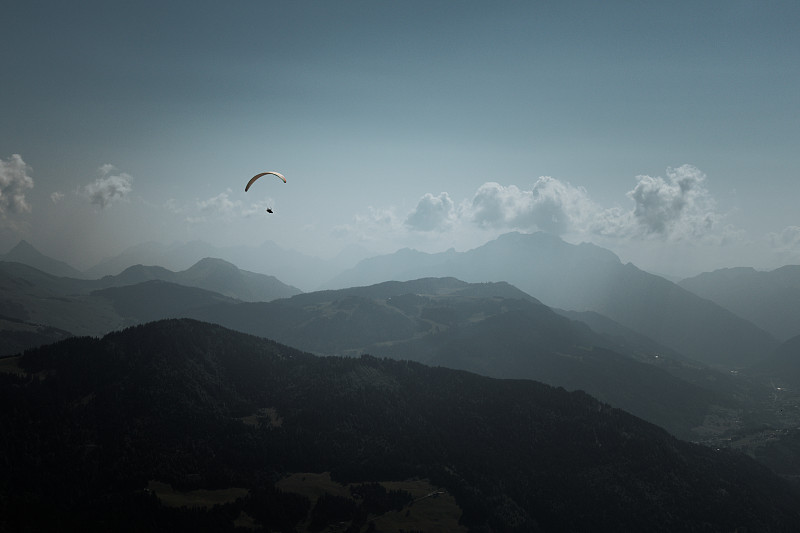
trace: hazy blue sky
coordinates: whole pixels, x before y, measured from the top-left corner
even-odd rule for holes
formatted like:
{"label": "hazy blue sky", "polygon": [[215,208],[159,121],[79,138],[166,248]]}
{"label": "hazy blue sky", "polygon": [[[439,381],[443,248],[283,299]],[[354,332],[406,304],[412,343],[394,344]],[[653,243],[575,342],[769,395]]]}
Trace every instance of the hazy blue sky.
{"label": "hazy blue sky", "polygon": [[[329,2],[25,1],[5,2],[0,47],[3,71],[0,106],[0,253],[24,238],[43,252],[82,268],[143,241],[204,240],[218,245],[259,244],[267,240],[314,255],[330,256],[352,243],[383,254],[405,246],[430,251],[467,250],[509,230],[558,232],[568,242],[592,241],[651,271],[683,275],[730,265],[769,268],[800,261],[800,3],[795,1],[643,2],[477,2],[465,1]],[[265,169],[285,173],[289,184],[266,178],[244,193],[245,182]]]}

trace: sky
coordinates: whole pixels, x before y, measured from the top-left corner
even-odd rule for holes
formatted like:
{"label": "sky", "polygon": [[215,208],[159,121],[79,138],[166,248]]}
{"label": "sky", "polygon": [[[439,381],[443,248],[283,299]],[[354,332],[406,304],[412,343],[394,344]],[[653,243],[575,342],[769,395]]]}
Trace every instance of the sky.
{"label": "sky", "polygon": [[[550,231],[571,243],[592,242],[651,272],[678,277],[735,265],[769,269],[800,262],[800,7],[797,1],[620,2],[571,1],[260,1],[12,1],[4,4],[0,52],[3,68],[0,114],[0,254],[24,239],[46,254],[83,270],[144,241],[170,243],[202,240],[218,246],[257,246],[266,241],[324,259],[356,246],[376,255],[407,247],[428,252],[471,249],[509,231]],[[266,176],[245,193],[248,178],[262,171],[281,171],[288,183]]]}

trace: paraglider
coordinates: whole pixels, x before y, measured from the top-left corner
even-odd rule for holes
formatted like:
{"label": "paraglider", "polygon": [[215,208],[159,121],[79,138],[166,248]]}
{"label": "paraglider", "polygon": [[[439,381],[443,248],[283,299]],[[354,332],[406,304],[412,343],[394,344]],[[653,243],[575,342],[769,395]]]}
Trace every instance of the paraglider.
{"label": "paraglider", "polygon": [[[249,180],[245,187],[245,192],[247,192],[251,186],[256,180],[265,175],[270,174],[274,175],[280,179],[285,183],[287,182],[286,178],[281,174],[277,172],[271,171],[263,172],[256,175]],[[272,214],[273,212],[272,208],[268,207],[265,212]]]}
{"label": "paraglider", "polygon": [[247,184],[245,188],[245,192],[247,192],[251,186],[256,180],[265,175],[270,174],[275,175],[285,183],[287,182],[286,178],[281,174],[277,172],[271,171],[260,173],[250,179]]}

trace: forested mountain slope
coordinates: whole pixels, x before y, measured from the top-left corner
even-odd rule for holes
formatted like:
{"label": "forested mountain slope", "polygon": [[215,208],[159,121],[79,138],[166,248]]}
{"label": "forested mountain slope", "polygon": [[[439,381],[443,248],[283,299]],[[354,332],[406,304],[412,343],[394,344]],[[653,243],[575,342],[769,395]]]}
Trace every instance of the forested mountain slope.
{"label": "forested mountain slope", "polygon": [[[800,526],[798,492],[749,457],[679,441],[657,427],[578,392],[571,393],[527,380],[497,380],[465,372],[367,356],[359,358],[315,357],[276,343],[191,320],[168,320],[139,326],[100,338],[74,338],[25,353],[16,363],[27,376],[0,374],[0,414],[2,475],[0,482],[0,529],[165,530],[226,531],[246,513],[259,526],[286,531],[306,527],[314,514],[324,528],[328,500],[296,498],[274,488],[276,481],[293,472],[329,472],[341,483],[425,478],[454,496],[463,513],[460,520],[472,531],[732,531],[740,527],[755,531],[796,531]],[[146,488],[152,479],[185,489],[244,488],[238,500],[203,511],[166,509]],[[353,531],[366,531],[375,515],[354,504],[366,514],[335,519]]]}

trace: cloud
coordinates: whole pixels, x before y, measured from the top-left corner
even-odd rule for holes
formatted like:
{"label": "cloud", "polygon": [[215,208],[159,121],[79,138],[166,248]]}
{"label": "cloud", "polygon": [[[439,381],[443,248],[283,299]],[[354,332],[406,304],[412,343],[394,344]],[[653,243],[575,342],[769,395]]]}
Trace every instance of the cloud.
{"label": "cloud", "polygon": [[238,201],[234,202],[229,197],[230,190],[226,192],[223,192],[214,197],[201,201],[197,202],[198,207],[203,213],[214,214],[229,215],[234,212],[235,208],[242,203]]}
{"label": "cloud", "polygon": [[186,221],[192,223],[199,223],[207,221],[210,218],[217,218],[221,217],[228,218],[240,212],[242,204],[241,201],[232,201],[229,196],[232,191],[230,189],[208,199],[196,201],[196,208],[200,211],[200,216],[187,216]]}
{"label": "cloud", "polygon": [[164,202],[161,206],[168,211],[172,213],[181,215],[186,213],[186,209],[184,205],[179,204],[177,200],[173,198],[170,198]]}
{"label": "cloud", "polygon": [[171,213],[183,216],[185,221],[192,224],[198,224],[217,219],[224,219],[228,221],[236,217],[249,217],[257,215],[263,215],[266,209],[272,205],[269,199],[265,199],[252,203],[247,204],[240,200],[235,200],[231,198],[233,191],[229,188],[222,192],[206,199],[197,199],[186,204],[180,203],[172,197],[159,206]]}
{"label": "cloud", "polygon": [[796,226],[788,226],[779,233],[771,233],[767,235],[771,245],[779,252],[786,253],[795,253],[800,255],[800,227]]}
{"label": "cloud", "polygon": [[437,196],[427,193],[420,199],[416,207],[408,216],[405,220],[405,225],[413,230],[422,231],[427,231],[444,230],[451,226],[452,222],[456,215],[455,210],[455,205],[446,192],[442,192]]}
{"label": "cloud", "polygon": [[600,240],[609,246],[633,244],[659,246],[664,243],[691,245],[720,246],[741,243],[745,236],[740,230],[724,223],[725,216],[716,210],[716,204],[705,184],[706,176],[694,166],[684,165],[666,170],[666,178],[637,175],[634,187],[620,197],[629,205],[606,207],[594,202],[587,189],[547,176],[538,177],[529,188],[490,182],[482,184],[470,198],[458,200],[446,192],[424,194],[413,209],[404,216],[394,208],[370,208],[368,213],[354,216],[352,223],[334,228],[333,237],[355,239],[364,242],[406,242],[412,246],[430,245],[431,249],[442,243],[472,244],[479,240],[491,239],[501,233],[514,230],[526,232],[545,231],[573,240]]}
{"label": "cloud", "polygon": [[506,186],[493,182],[484,183],[474,195],[470,209],[472,221],[479,226],[486,228],[532,230],[541,230],[561,235],[582,225],[589,216],[598,209],[588,196],[586,190],[544,175],[536,181],[531,190],[523,190],[514,185]]}
{"label": "cloud", "polygon": [[125,200],[132,190],[132,176],[126,173],[118,173],[116,168],[112,165],[106,164],[100,167],[99,172],[102,176],[84,187],[84,192],[89,199],[91,203],[103,209],[116,202]]}
{"label": "cloud", "polygon": [[51,201],[55,204],[58,203],[64,199],[65,195],[63,192],[58,191],[56,192],[51,193],[50,197]]}
{"label": "cloud", "polygon": [[26,191],[33,188],[34,184],[33,180],[28,174],[29,168],[22,158],[19,154],[14,154],[6,161],[0,159],[0,215],[4,216],[8,213],[25,213],[31,211],[31,206],[27,203],[25,195]]}
{"label": "cloud", "polygon": [[637,185],[625,195],[634,205],[628,210],[617,206],[605,208],[593,201],[585,188],[575,186],[551,177],[540,177],[529,191],[513,186],[504,186],[493,182],[482,184],[473,198],[471,209],[472,221],[480,227],[500,229],[541,230],[560,235],[567,233],[602,236],[616,238],[684,240],[697,240],[710,238],[725,239],[736,233],[734,229],[721,224],[723,217],[716,209],[716,204],[705,185],[706,175],[692,165],[683,165],[677,168],[667,168],[667,179],[642,175],[636,177]]}
{"label": "cloud", "polygon": [[715,203],[704,184],[706,177],[699,169],[690,165],[684,165],[674,169],[667,169],[667,180],[660,177],[637,176],[638,184],[626,194],[635,204],[632,214],[635,222],[644,233],[661,235],[679,239],[693,237],[700,237],[708,233],[720,220],[720,215],[716,212]]}
{"label": "cloud", "polygon": [[241,215],[245,217],[250,217],[259,215],[263,215],[268,208],[272,208],[273,202],[269,199],[263,199],[252,203],[246,207],[241,207]]}

